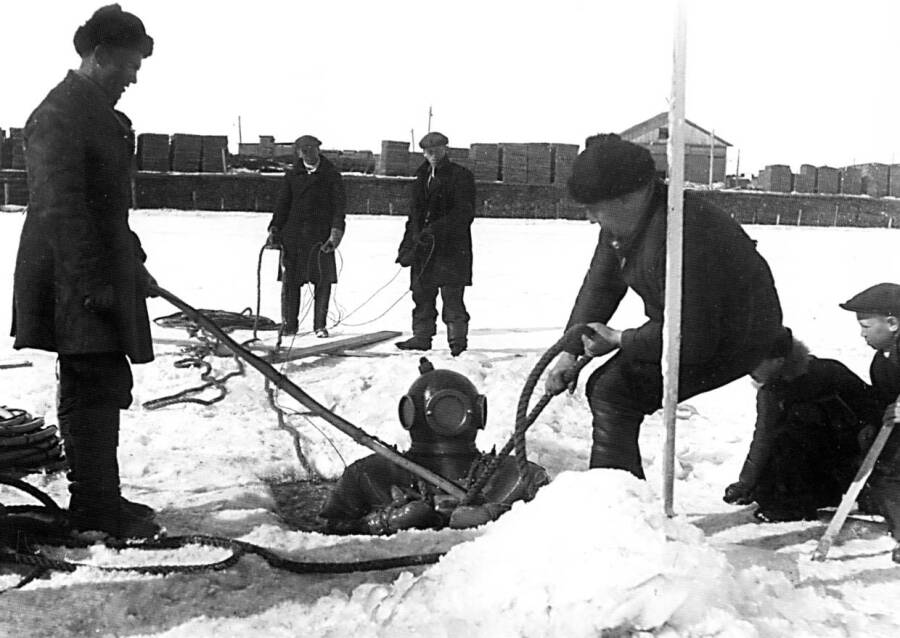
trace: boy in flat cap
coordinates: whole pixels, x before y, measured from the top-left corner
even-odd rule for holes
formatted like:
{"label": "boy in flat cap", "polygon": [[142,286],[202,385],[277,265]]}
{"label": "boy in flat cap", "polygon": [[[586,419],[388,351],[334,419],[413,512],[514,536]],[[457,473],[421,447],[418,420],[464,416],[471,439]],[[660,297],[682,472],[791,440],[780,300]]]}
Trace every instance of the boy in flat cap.
{"label": "boy in flat cap", "polygon": [[[880,283],[864,290],[839,306],[855,313],[864,341],[876,351],[870,366],[870,377],[882,414],[882,422],[900,423],[900,285],[892,283]],[[892,555],[893,562],[900,562],[900,433],[895,426],[882,451],[868,482],[869,495],[875,507],[885,518],[891,534],[899,542]],[[869,432],[863,438],[870,445],[875,435],[875,427],[870,425]]]}
{"label": "boy in flat cap", "polygon": [[440,290],[443,306],[441,316],[447,327],[448,343],[453,357],[466,350],[469,316],[464,303],[464,289],[472,283],[472,248],[471,229],[475,208],[475,184],[472,172],[448,159],[448,138],[439,132],[430,132],[419,141],[426,159],[417,171],[413,185],[411,207],[396,262],[411,267],[411,288],[414,305],[412,313],[412,338],[395,344],[401,350],[429,350],[436,331],[436,297]]}
{"label": "boy in flat cap", "polygon": [[143,264],[146,258],[138,237],[129,227],[130,184],[134,137],[129,118],[114,108],[125,88],[136,82],[142,60],[152,54],[153,42],[140,19],[115,4],[100,8],[74,35],[74,45],[82,63],[45,97],[28,119],[24,132],[30,202],[20,238],[14,278],[13,347],[36,348],[58,353],[59,373],[58,417],[69,467],[69,525],[75,530],[97,530],[122,538],[155,536],[160,530],[152,509],[121,496],[117,455],[121,411],[131,404],[132,375],[129,363],[145,363],[154,359],[146,301],[155,283]]}
{"label": "boy in flat cap", "polygon": [[342,240],[345,229],[345,190],[340,173],[328,159],[319,152],[321,142],[313,135],[302,135],[295,142],[298,159],[293,168],[285,174],[269,228],[268,244],[281,246],[282,272],[282,334],[295,334],[298,330],[301,286],[312,282],[314,302],[313,328],[317,337],[324,338],[329,336],[326,323],[332,285],[338,281],[334,251]]}
{"label": "boy in flat cap", "polygon": [[[547,380],[547,391],[555,394],[576,387],[571,374],[578,355],[599,356],[618,351],[588,379],[587,394],[593,417],[593,439],[589,467],[624,469],[643,479],[638,437],[643,417],[659,409],[662,399],[662,332],[665,284],[667,187],[656,178],[654,162],[647,149],[610,134],[595,136],[576,160],[567,186],[571,198],[584,205],[587,219],[601,226],[598,244],[566,326],[588,324],[596,334],[582,337],[583,351],[573,345],[559,357]],[[751,372],[766,357],[781,329],[782,312],[769,266],[756,250],[754,241],[724,212],[687,192],[684,199],[683,312],[679,401],[726,384]],[[606,325],[630,287],[643,300],[648,322],[631,329],[617,330]]]}

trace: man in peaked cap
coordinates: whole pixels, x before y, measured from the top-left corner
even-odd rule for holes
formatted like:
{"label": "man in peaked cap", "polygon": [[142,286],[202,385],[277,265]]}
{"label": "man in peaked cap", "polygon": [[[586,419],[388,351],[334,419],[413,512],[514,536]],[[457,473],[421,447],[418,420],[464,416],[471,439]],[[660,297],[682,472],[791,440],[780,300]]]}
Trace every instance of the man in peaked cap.
{"label": "man in peaked cap", "polygon": [[269,227],[268,245],[281,245],[282,287],[281,301],[282,315],[282,334],[296,334],[298,329],[301,287],[312,282],[314,303],[313,328],[317,337],[328,338],[327,317],[332,285],[337,282],[335,252],[344,235],[346,198],[344,186],[340,172],[319,150],[321,142],[313,135],[302,135],[294,141],[298,159],[294,167],[285,174]]}
{"label": "man in peaked cap", "polygon": [[[662,397],[662,336],[665,286],[667,188],[656,177],[653,159],[645,148],[610,134],[595,136],[576,160],[567,186],[570,196],[584,207],[588,220],[601,226],[598,244],[569,318],[567,328],[586,324],[595,331],[591,337],[583,336],[580,345],[572,344],[560,357],[548,377],[547,391],[555,394],[576,386],[571,373],[580,353],[593,357],[616,353],[589,378],[586,389],[593,416],[593,443],[590,456],[590,468],[621,468],[644,477],[637,436],[644,416],[660,408]],[[754,243],[728,215],[691,193],[684,194],[684,237],[683,296],[679,401],[726,384],[751,372],[765,358],[781,329],[782,312],[770,270]],[[618,331],[607,324],[629,288],[643,299],[647,321],[641,326]]]}
{"label": "man in peaked cap", "polygon": [[464,303],[464,288],[472,284],[472,248],[471,229],[475,208],[475,184],[472,172],[448,159],[448,137],[438,132],[429,132],[420,141],[426,160],[418,169],[412,188],[412,201],[404,235],[398,250],[397,263],[411,267],[411,288],[414,305],[412,313],[412,338],[396,343],[397,347],[404,350],[429,350],[436,331],[436,298],[440,290],[443,306],[441,316],[446,325],[451,356],[457,356],[467,349],[469,316]]}
{"label": "man in peaked cap", "polygon": [[[868,345],[876,351],[870,366],[871,382],[883,415],[882,422],[900,423],[900,285],[892,283],[880,283],[864,290],[839,306],[844,309],[855,312],[862,336]],[[900,562],[900,431],[895,427],[882,450],[868,483],[868,490],[876,510],[885,517],[890,533],[899,542],[892,554],[893,562]],[[868,447],[875,438],[875,427],[871,425],[862,437],[864,446]]]}
{"label": "man in peaked cap", "polygon": [[29,193],[28,213],[23,224],[14,277],[13,347],[36,348],[58,353],[59,369],[58,417],[69,467],[69,525],[76,530],[97,530],[119,538],[152,537],[160,531],[150,508],[121,496],[117,458],[120,412],[131,404],[132,377],[130,363],[152,362],[153,354],[146,300],[155,283],[143,264],[146,258],[138,237],[129,227],[130,184],[134,137],[129,118],[113,108],[126,88],[135,82],[143,60],[153,52],[153,42],[140,19],[115,4],[100,8],[75,32],[73,43],[82,63],[45,97],[28,119],[24,132]]}

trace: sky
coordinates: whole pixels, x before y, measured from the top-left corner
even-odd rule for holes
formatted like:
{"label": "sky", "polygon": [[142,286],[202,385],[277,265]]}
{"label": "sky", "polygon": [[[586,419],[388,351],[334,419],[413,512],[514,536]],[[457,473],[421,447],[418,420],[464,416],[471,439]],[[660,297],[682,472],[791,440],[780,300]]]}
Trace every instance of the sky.
{"label": "sky", "polygon": [[[548,142],[581,144],[589,134],[620,131],[670,108],[675,1],[667,0],[554,0],[458,0],[450,4],[395,0],[345,0],[341,2],[169,0],[122,0],[123,9],[141,16],[156,48],[118,106],[132,118],[137,132],[228,134],[231,148],[273,134],[280,143],[310,132],[322,140],[324,148],[380,150],[382,140],[418,140],[430,127],[447,134],[453,147],[482,142]],[[851,163],[900,161],[900,130],[895,123],[900,87],[895,79],[900,43],[894,31],[900,22],[900,6],[893,0],[761,0],[755,1],[687,0],[686,117],[730,142],[728,172],[755,173],[769,163],[843,166]],[[71,43],[73,32],[101,3],[81,0],[31,0],[4,3],[0,13],[0,59],[4,60],[0,112],[0,128],[21,127],[32,109],[78,60]]]}

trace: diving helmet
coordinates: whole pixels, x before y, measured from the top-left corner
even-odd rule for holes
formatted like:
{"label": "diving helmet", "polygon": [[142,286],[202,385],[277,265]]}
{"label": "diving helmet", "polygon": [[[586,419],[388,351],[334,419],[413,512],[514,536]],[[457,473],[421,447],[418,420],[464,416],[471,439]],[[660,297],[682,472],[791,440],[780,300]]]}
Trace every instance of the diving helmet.
{"label": "diving helmet", "polygon": [[443,439],[450,438],[474,440],[478,430],[484,428],[487,416],[487,401],[484,395],[479,394],[474,384],[462,374],[447,369],[436,369],[424,356],[419,365],[420,376],[399,401],[399,418],[404,428],[410,431],[413,439]]}

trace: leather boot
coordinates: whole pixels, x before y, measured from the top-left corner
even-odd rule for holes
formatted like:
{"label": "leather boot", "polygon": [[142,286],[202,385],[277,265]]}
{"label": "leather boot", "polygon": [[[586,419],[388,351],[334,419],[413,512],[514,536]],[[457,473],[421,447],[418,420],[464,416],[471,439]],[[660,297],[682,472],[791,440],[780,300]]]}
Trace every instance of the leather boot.
{"label": "leather boot", "polygon": [[405,350],[421,350],[426,351],[431,349],[432,341],[430,337],[414,335],[412,338],[404,341],[396,342],[395,345],[398,349]]}
{"label": "leather boot", "polygon": [[467,338],[468,324],[464,322],[455,322],[447,325],[448,341],[451,355],[455,357],[467,349]]}
{"label": "leather boot", "polygon": [[638,442],[640,427],[644,416],[641,412],[601,401],[592,401],[591,406],[593,417],[592,445],[589,468],[610,468],[627,470],[640,479],[645,479]]}
{"label": "leather boot", "polygon": [[101,531],[118,538],[150,538],[160,533],[160,527],[145,513],[153,511],[146,506],[124,500],[120,492],[117,456],[119,413],[117,408],[75,408],[63,417],[67,422],[65,428],[68,433],[66,440],[67,451],[74,450],[74,455],[70,457],[70,470],[68,474],[70,485],[69,523],[72,529],[78,531]]}

